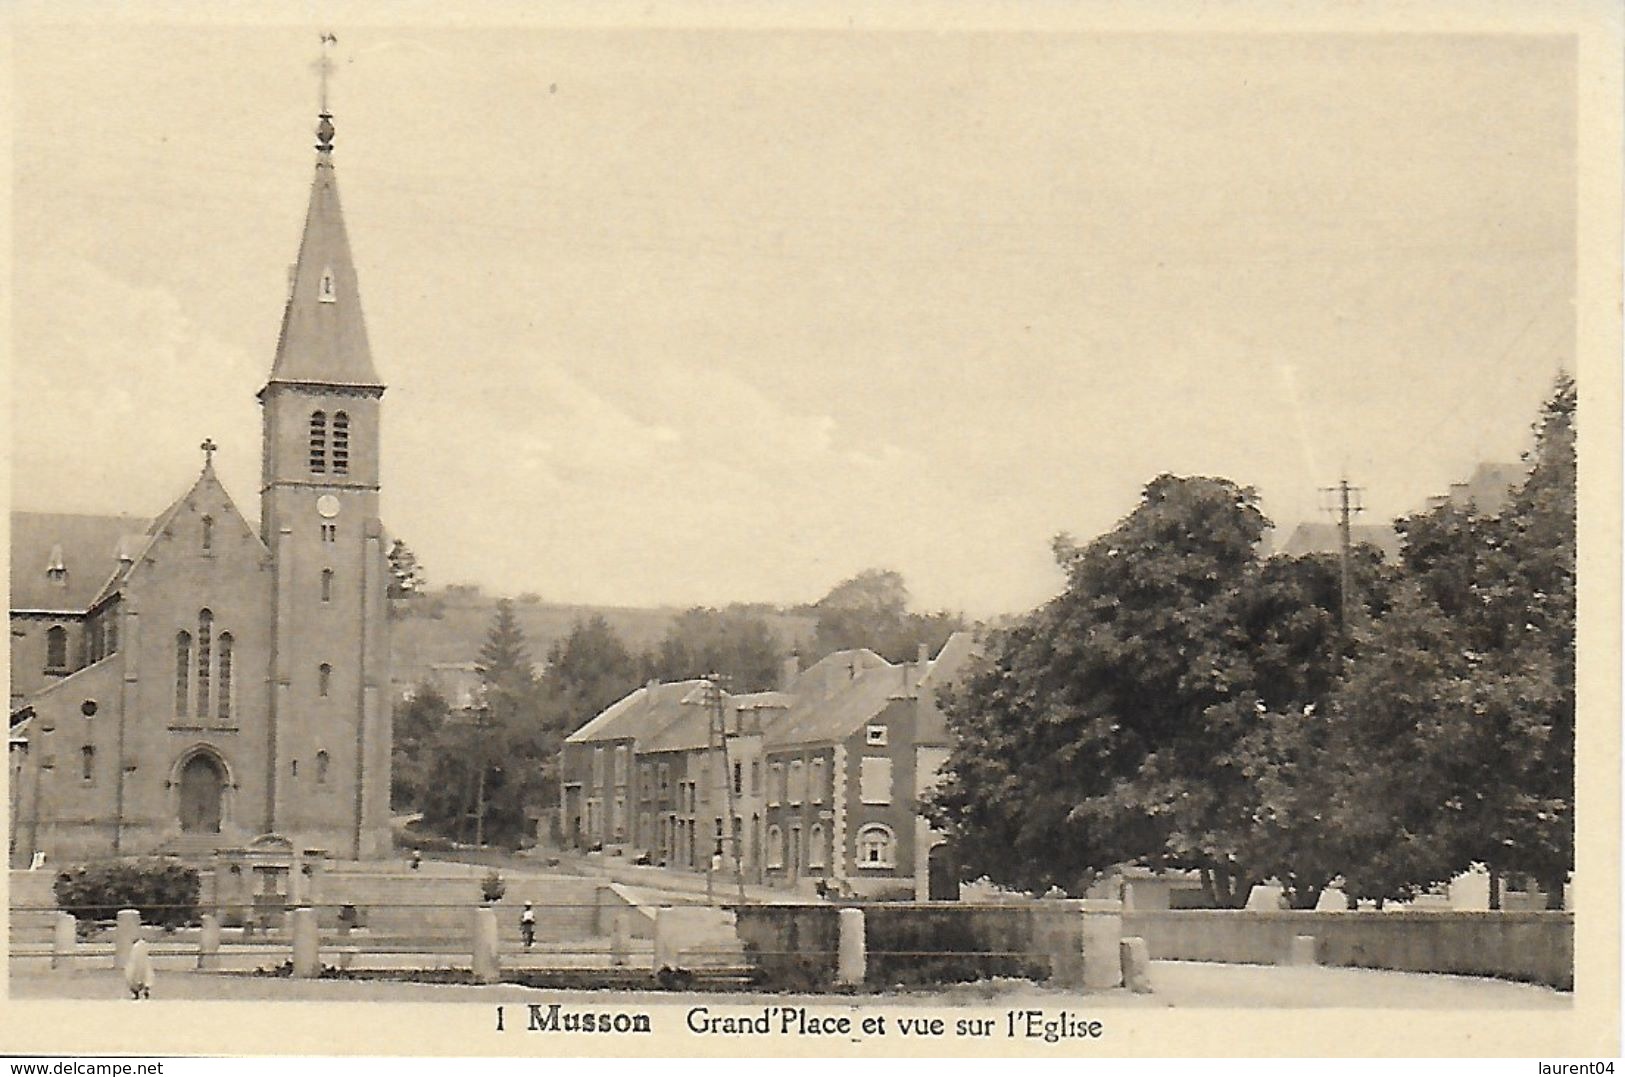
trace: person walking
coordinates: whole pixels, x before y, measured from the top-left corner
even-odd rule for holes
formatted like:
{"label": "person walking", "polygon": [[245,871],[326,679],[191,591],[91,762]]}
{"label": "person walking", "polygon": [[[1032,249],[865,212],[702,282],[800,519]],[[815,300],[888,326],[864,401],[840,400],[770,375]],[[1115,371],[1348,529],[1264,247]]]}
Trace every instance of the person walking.
{"label": "person walking", "polygon": [[131,947],[124,971],[126,984],[134,1000],[150,999],[154,978],[153,970],[146,940],[138,938]]}
{"label": "person walking", "polygon": [[536,920],[532,902],[526,902],[520,917],[520,929],[524,946],[527,950],[531,948],[534,941]]}

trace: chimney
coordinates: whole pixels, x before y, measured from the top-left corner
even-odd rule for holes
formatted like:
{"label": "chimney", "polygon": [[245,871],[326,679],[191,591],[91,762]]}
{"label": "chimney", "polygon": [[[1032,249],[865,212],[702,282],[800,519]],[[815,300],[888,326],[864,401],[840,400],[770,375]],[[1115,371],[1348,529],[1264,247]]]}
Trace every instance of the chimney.
{"label": "chimney", "polygon": [[779,689],[786,692],[791,691],[800,671],[799,662],[799,653],[793,649],[782,661],[781,665]]}

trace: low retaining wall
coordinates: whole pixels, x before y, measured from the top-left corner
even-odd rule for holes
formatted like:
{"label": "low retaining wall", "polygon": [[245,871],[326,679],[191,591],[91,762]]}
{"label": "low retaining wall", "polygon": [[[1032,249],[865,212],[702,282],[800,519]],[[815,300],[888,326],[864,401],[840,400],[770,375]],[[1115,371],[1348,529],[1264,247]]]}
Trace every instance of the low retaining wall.
{"label": "low retaining wall", "polygon": [[1314,936],[1319,963],[1327,965],[1499,977],[1541,983],[1567,990],[1573,987],[1573,912],[1385,911],[1346,912],[1211,910],[1149,911],[1125,910],[1123,934],[1145,938],[1152,959],[1286,965],[1295,936]]}
{"label": "low retaining wall", "polygon": [[[1109,918],[1114,929],[1097,987],[1120,984],[1115,930],[1121,907],[1114,901],[1045,901],[1002,904],[936,903],[925,902],[867,903],[850,906],[864,912],[867,983],[886,986],[960,982],[997,977],[1018,977],[1069,985],[1085,982],[1085,918],[1092,913]],[[839,940],[839,904],[821,903],[739,906],[737,928],[749,958],[761,981],[785,989],[819,990],[834,981]]]}

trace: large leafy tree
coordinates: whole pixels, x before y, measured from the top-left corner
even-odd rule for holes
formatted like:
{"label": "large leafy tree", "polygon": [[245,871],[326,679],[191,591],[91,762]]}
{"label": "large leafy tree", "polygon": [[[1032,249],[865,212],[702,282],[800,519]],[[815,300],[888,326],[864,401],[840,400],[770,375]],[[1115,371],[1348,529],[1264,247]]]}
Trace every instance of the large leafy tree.
{"label": "large leafy tree", "polygon": [[1341,716],[1361,749],[1383,754],[1384,765],[1352,773],[1341,797],[1342,823],[1355,833],[1383,833],[1382,809],[1392,800],[1387,841],[1365,841],[1366,857],[1349,865],[1350,888],[1366,896],[1404,896],[1476,863],[1537,878],[1555,906],[1573,862],[1576,504],[1574,430],[1576,395],[1573,380],[1562,377],[1541,412],[1528,476],[1498,515],[1482,517],[1472,507],[1448,504],[1400,521],[1408,594],[1405,606],[1373,629],[1370,652],[1352,673],[1340,699]]}
{"label": "large leafy tree", "polygon": [[427,682],[415,690],[410,697],[398,703],[394,713],[392,730],[391,803],[396,810],[421,809],[425,793],[430,788],[434,749],[445,723],[449,708],[447,702],[432,683]]}
{"label": "large leafy tree", "polygon": [[650,675],[666,681],[682,680],[714,673],[728,676],[733,691],[745,692],[776,688],[784,651],[765,619],[748,607],[733,606],[720,610],[701,607],[686,610],[675,619],[647,662]]}

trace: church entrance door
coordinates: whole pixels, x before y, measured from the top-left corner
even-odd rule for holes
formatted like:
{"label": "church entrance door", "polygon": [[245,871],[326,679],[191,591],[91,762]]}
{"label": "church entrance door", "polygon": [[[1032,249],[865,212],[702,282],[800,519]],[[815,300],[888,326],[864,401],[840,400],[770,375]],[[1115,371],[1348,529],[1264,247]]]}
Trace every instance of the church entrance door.
{"label": "church entrance door", "polygon": [[224,775],[218,763],[208,755],[200,753],[188,760],[182,771],[180,783],[180,821],[182,830],[187,832],[216,833],[220,832]]}

